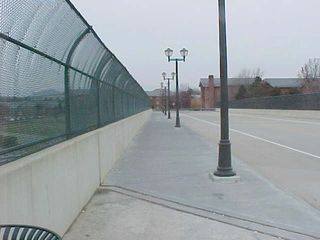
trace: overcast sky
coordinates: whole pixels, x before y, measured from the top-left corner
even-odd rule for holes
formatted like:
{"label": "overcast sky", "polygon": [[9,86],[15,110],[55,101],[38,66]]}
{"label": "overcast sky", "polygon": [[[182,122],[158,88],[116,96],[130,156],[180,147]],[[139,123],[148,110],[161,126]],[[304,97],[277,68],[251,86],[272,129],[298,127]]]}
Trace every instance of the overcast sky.
{"label": "overcast sky", "polygon": [[[168,63],[164,54],[164,50],[169,47],[173,49],[177,55],[184,46],[190,53],[185,63],[180,64],[180,79],[182,84],[188,84],[192,87],[197,87],[200,77],[206,77],[211,73],[219,78],[217,0],[85,0],[71,0],[96,31],[109,48],[127,68],[129,71],[147,91],[159,87],[163,70],[171,73],[174,69],[174,63]],[[260,67],[264,72],[266,77],[296,77],[300,68],[308,59],[320,56],[320,39],[319,18],[320,0],[226,0],[227,6],[229,77],[236,77],[243,68],[255,68]]]}

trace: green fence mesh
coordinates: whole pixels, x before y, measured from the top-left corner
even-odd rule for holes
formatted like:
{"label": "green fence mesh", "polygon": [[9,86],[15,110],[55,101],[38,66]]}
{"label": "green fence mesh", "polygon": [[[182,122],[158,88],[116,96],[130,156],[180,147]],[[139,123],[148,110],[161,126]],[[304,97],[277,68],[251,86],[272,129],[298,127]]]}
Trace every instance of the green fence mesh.
{"label": "green fence mesh", "polygon": [[150,105],[148,97],[142,88],[113,54],[107,48],[92,28],[75,8],[69,0],[0,0],[0,164],[8,162],[80,134],[119,120],[148,109]]}

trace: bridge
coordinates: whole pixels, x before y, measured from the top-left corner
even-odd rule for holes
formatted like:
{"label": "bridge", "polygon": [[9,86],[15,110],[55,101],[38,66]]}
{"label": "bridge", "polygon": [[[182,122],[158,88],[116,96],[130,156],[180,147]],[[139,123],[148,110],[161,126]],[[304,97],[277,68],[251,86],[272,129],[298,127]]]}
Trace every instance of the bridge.
{"label": "bridge", "polygon": [[[249,239],[318,239],[319,213],[319,160],[318,137],[320,113],[315,111],[247,110],[233,109],[231,113],[231,135],[233,150],[233,165],[241,180],[236,183],[213,182],[209,176],[217,164],[217,157],[216,145],[219,139],[219,111],[204,112],[186,111],[181,112],[182,129],[175,129],[173,120],[169,120],[161,113],[147,111],[115,124],[78,137],[1,167],[2,192],[12,201],[2,198],[2,221],[17,219],[42,225],[45,223],[63,235],[81,210],[80,215],[65,236],[65,239],[85,239],[87,235],[94,239],[111,236],[115,239],[141,239],[141,235],[147,238],[157,236],[161,238],[177,235],[177,240],[187,235],[192,239],[209,237],[210,235],[221,236],[227,233]],[[125,143],[115,136],[130,124],[132,135],[124,139],[134,139]],[[120,146],[127,149],[115,152]],[[41,223],[38,220],[45,216]],[[97,134],[101,140],[95,139]],[[193,231],[196,223],[197,231]],[[110,161],[110,155],[115,156]]]}
{"label": "bridge", "polygon": [[69,0],[39,1],[18,0],[0,4],[0,208],[0,224],[22,224],[42,226],[57,232],[66,240],[83,239],[255,239],[270,240],[274,239],[303,240],[320,239],[320,154],[319,145],[320,111],[253,109],[230,109],[230,129],[232,145],[232,163],[238,177],[227,179],[213,179],[211,174],[217,167],[217,144],[220,138],[220,109],[209,111],[182,111],[180,115],[182,128],[175,128],[175,114],[170,121],[163,113],[150,110],[150,101],[144,90],[113,53],[106,46],[95,31]]}
{"label": "bridge", "polygon": [[[208,175],[215,170],[217,163],[217,143],[219,139],[219,112],[200,112],[186,111],[181,114],[182,129],[173,129],[174,121],[167,120],[161,113],[154,113],[134,139],[125,153],[103,181],[96,194],[65,237],[67,239],[82,239],[87,234],[93,238],[112,236],[116,239],[136,239],[157,237],[161,239],[172,237],[176,239],[209,239],[213,236],[219,239],[223,236],[236,236],[241,239],[319,239],[319,191],[317,185],[318,180],[319,154],[316,141],[309,132],[297,133],[297,129],[308,129],[312,132],[319,131],[319,112],[247,110],[231,110],[231,122],[233,145],[233,160],[235,169],[241,180],[236,183],[213,182]],[[299,135],[302,141],[296,146],[295,134]]]}

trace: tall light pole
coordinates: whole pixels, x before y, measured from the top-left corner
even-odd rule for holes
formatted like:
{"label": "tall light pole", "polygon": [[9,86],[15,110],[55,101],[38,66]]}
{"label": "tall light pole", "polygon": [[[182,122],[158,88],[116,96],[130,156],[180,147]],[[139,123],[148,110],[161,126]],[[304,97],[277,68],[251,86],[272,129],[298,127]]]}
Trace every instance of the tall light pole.
{"label": "tall light pole", "polygon": [[167,88],[165,85],[164,90],[164,97],[163,101],[164,113],[166,117],[167,114],[167,106],[166,102],[167,96]]}
{"label": "tall light pole", "polygon": [[171,119],[171,114],[170,107],[171,109],[170,102],[171,97],[170,88],[170,81],[173,80],[174,80],[176,74],[174,73],[176,72],[172,72],[171,76],[173,77],[169,78],[166,78],[166,74],[167,75],[164,71],[162,74],[163,78],[166,82],[167,79],[168,93],[166,103],[166,105],[168,113],[168,119]]}
{"label": "tall light pole", "polygon": [[166,114],[165,113],[164,108],[164,103],[163,105],[164,101],[163,94],[164,96],[163,91],[163,84],[164,86],[163,82],[160,82],[161,87],[160,94],[160,104],[161,108],[160,106],[162,113]]}
{"label": "tall light pole", "polygon": [[175,127],[179,128],[181,127],[180,120],[179,112],[180,106],[179,90],[178,75],[178,62],[181,61],[185,62],[185,60],[188,55],[188,50],[184,48],[180,51],[180,56],[181,54],[182,58],[171,58],[173,54],[173,50],[169,48],[165,50],[165,54],[167,57],[168,58],[168,62],[174,61],[176,66],[176,123]]}
{"label": "tall light pole", "polygon": [[232,168],[231,163],[231,144],[229,138],[229,119],[228,86],[228,75],[227,46],[226,31],[225,0],[218,0],[219,8],[219,38],[220,60],[220,70],[221,92],[221,107],[220,111],[221,119],[220,118],[221,126],[221,139],[219,145],[219,150],[218,165],[217,169],[214,173],[215,176],[222,177],[231,177],[236,175]]}

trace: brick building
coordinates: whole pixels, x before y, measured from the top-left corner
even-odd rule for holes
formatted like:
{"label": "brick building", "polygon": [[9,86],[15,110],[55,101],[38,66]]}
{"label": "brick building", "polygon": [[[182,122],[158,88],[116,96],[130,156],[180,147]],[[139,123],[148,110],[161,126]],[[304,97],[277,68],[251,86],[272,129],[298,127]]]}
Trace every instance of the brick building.
{"label": "brick building", "polygon": [[[201,103],[202,101],[201,107],[205,109],[211,109],[217,106],[220,101],[220,78],[215,78],[212,74],[207,78],[201,78],[200,81],[199,86],[201,89]],[[262,80],[266,82],[271,86],[280,90],[281,95],[291,94],[293,92],[298,89],[303,93],[308,93],[305,86],[303,86],[303,79],[299,78],[266,78]],[[255,81],[255,78],[228,78],[228,89],[229,101],[235,100],[238,92],[241,85],[247,86],[251,84]],[[313,81],[314,85],[320,86],[320,81]],[[314,92],[318,92],[316,87],[314,87]],[[320,87],[318,88],[320,91]]]}
{"label": "brick building", "polygon": [[[157,111],[161,110],[165,105],[166,103],[164,89],[156,89],[152,91],[146,91],[146,92],[150,99],[152,109],[156,110]],[[174,93],[171,91],[170,90],[171,94],[170,99],[171,109],[174,108],[175,104],[175,93]]]}
{"label": "brick building", "polygon": [[[215,108],[220,101],[220,78],[214,78],[214,76],[210,74],[208,78],[201,78],[200,81],[199,86],[201,90],[201,96],[202,108],[205,109],[211,109]],[[255,78],[229,78],[228,81],[228,89],[229,101],[234,100],[238,92],[241,85],[248,85],[254,82]]]}
{"label": "brick building", "polygon": [[301,90],[301,93],[303,93],[303,89],[300,89],[301,88],[303,83],[303,79],[299,78],[266,78],[262,80],[268,83],[274,88],[278,88],[280,91],[281,95],[286,95],[291,94],[294,89],[299,89]]}
{"label": "brick building", "polygon": [[199,86],[201,89],[201,108],[204,109],[213,109],[215,105],[215,97],[214,80],[214,76],[210,74],[208,78],[202,78],[200,81]]}

